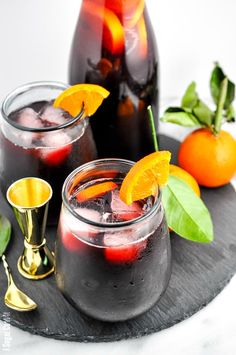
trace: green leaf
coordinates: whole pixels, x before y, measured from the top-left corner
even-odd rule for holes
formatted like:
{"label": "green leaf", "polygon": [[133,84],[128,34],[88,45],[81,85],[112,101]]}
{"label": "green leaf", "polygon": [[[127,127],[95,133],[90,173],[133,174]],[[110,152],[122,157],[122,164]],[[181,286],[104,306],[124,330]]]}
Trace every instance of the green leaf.
{"label": "green leaf", "polygon": [[228,85],[227,94],[224,106],[224,109],[228,109],[231,104],[233,101],[235,97],[235,84],[233,83],[229,80],[228,81]]}
{"label": "green leaf", "polygon": [[164,122],[174,123],[179,125],[188,127],[201,126],[201,125],[193,114],[186,112],[182,109],[176,108],[168,108],[161,119]]}
{"label": "green leaf", "polygon": [[230,105],[225,114],[226,118],[226,121],[229,122],[235,122],[235,111],[233,105]]}
{"label": "green leaf", "polygon": [[[220,87],[221,83],[224,79],[226,76],[223,71],[217,63],[216,63],[215,67],[212,72],[210,82],[210,88],[212,97],[215,103],[217,104],[219,99],[220,93]],[[226,109],[227,110],[233,101],[235,96],[235,87],[234,83],[229,80],[228,81],[228,85],[226,98],[224,104],[224,109]]]}
{"label": "green leaf", "polygon": [[212,72],[210,80],[210,89],[212,97],[216,105],[218,102],[220,90],[220,84],[221,82],[224,78],[224,74],[220,67],[219,67],[217,63],[216,63],[215,67]]}
{"label": "green leaf", "polygon": [[162,194],[162,198],[165,210],[168,226],[183,238],[197,242],[208,243],[213,240],[213,226],[209,211],[203,202],[185,182],[174,176],[170,175],[168,180],[168,184],[163,189]]}
{"label": "green leaf", "polygon": [[11,232],[11,225],[8,219],[5,217],[1,215],[0,216],[0,258],[3,255],[7,247],[10,240]]}
{"label": "green leaf", "polygon": [[211,126],[212,123],[214,118],[214,114],[210,109],[204,102],[199,99],[193,109],[194,116],[195,115],[201,123],[207,126]]}
{"label": "green leaf", "polygon": [[192,110],[194,106],[195,106],[198,100],[198,95],[196,92],[196,83],[194,82],[192,82],[188,87],[186,90],[184,95],[182,99],[181,106],[184,109],[188,109]]}

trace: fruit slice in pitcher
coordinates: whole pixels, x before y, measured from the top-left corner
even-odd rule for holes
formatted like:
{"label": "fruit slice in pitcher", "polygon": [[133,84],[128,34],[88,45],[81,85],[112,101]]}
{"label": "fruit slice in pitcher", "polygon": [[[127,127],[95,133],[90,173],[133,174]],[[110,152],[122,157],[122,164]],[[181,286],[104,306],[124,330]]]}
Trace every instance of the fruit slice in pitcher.
{"label": "fruit slice in pitcher", "polygon": [[120,17],[125,17],[126,21],[130,20],[129,21],[129,27],[131,27],[135,25],[140,17],[143,13],[145,4],[144,0],[107,0],[106,3],[106,7],[115,13]]}
{"label": "fruit slice in pitcher", "polygon": [[118,18],[117,14],[112,11],[106,7],[104,9],[103,5],[95,4],[96,3],[88,0],[83,4],[82,10],[84,13],[84,18],[86,18],[86,24],[90,32],[94,33],[94,37],[100,30],[99,34],[102,30],[103,40],[103,45],[110,53],[115,54],[121,54],[124,48],[124,30],[119,18]]}

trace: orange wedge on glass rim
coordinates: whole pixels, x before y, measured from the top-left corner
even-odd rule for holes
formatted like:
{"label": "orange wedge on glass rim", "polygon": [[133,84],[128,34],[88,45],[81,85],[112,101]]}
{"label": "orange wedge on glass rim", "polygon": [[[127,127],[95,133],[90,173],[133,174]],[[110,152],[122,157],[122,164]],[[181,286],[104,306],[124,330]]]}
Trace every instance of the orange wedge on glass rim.
{"label": "orange wedge on glass rim", "polygon": [[70,113],[70,115],[74,117],[78,115],[81,111],[82,106],[84,105],[85,115],[88,116],[92,116],[96,111],[101,104],[102,104],[103,100],[109,96],[109,91],[102,87],[98,85],[92,84],[78,84],[70,87],[63,91],[55,100],[53,106],[60,108]]}
{"label": "orange wedge on glass rim", "polygon": [[126,176],[123,181],[120,190],[120,197],[122,201],[128,205],[132,204],[135,201],[146,198],[152,195],[156,195],[159,186],[165,185],[167,183],[169,172],[169,164],[171,156],[171,153],[167,151],[159,151],[148,155],[143,158],[136,163],[135,163]]}

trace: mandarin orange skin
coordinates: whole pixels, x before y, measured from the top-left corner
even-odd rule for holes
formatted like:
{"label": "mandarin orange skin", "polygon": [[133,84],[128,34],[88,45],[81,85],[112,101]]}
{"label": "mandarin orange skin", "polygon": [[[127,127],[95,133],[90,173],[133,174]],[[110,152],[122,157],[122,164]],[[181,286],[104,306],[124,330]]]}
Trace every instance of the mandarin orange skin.
{"label": "mandarin orange skin", "polygon": [[205,128],[201,128],[193,132],[185,138],[185,140],[181,143],[178,155],[179,166],[181,167],[190,173],[197,181],[201,185],[207,187],[218,187],[229,183],[236,172],[236,140],[228,132],[221,130],[217,136],[213,135],[209,129]]}
{"label": "mandarin orange skin", "polygon": [[173,175],[177,177],[189,185],[196,194],[199,198],[200,196],[200,189],[198,184],[196,180],[193,176],[183,169],[178,166],[171,164],[170,165],[170,169],[169,171],[170,175]]}

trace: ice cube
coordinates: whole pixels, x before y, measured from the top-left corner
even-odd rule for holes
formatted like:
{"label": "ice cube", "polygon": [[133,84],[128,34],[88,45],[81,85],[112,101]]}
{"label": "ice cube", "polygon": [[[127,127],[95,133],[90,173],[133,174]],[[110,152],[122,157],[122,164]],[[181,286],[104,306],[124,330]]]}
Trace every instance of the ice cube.
{"label": "ice cube", "polygon": [[104,254],[105,252],[105,257],[109,262],[116,263],[129,263],[134,261],[140,256],[141,252],[145,249],[147,244],[147,240],[142,240],[135,242],[137,236],[134,229],[127,229],[129,230],[105,233],[103,241],[105,246]]}
{"label": "ice cube", "polygon": [[61,234],[61,239],[64,246],[68,251],[74,252],[78,252],[84,249],[84,244],[81,240],[76,237],[72,231],[71,226],[75,224],[73,223],[76,221],[75,217],[71,215],[63,209],[62,209],[59,222],[58,229],[60,236]]}
{"label": "ice cube", "polygon": [[105,223],[109,223],[116,222],[116,216],[113,216],[115,215],[111,212],[106,212],[102,214],[102,222]]}
{"label": "ice cube", "polygon": [[67,120],[68,118],[64,110],[60,109],[61,108],[56,108],[51,105],[46,105],[40,113],[41,120],[45,123],[43,124],[55,125],[59,125],[64,124]]}
{"label": "ice cube", "polygon": [[110,212],[110,206],[106,199],[102,197],[98,196],[91,199],[89,199],[80,203],[77,199],[77,201],[79,205],[79,207],[85,208],[91,210],[98,212],[99,211],[100,216],[102,216],[107,213],[105,212]]}
{"label": "ice cube", "polygon": [[47,148],[43,148],[38,149],[38,155],[41,160],[44,161],[45,164],[53,166],[57,166],[64,162],[66,159],[70,154],[72,150],[72,144],[68,144],[71,140],[69,136],[64,132],[49,132],[44,134],[41,138],[41,144]]}
{"label": "ice cube", "polygon": [[[123,222],[127,220],[128,220],[132,219],[130,217],[129,219],[130,215],[127,215],[127,212],[123,212],[119,214],[115,212],[106,212],[102,214],[102,222],[107,223],[112,223]],[[122,218],[122,214],[124,214],[124,218]]]}
{"label": "ice cube", "polygon": [[[73,216],[71,216],[70,226],[71,230],[79,236],[84,236],[93,237],[97,235],[97,231],[90,226],[78,219]],[[91,209],[83,208],[78,208],[73,211],[75,211],[77,215],[81,216],[86,219],[93,222],[99,222],[101,218],[101,216],[99,212]]]}
{"label": "ice cube", "polygon": [[27,132],[20,132],[18,136],[20,140],[20,145],[26,148],[32,147],[33,138],[34,139],[35,139],[37,135],[37,133]]}
{"label": "ice cube", "polygon": [[77,214],[82,217],[87,219],[87,220],[95,222],[99,222],[101,218],[101,216],[99,212],[95,210],[86,208],[79,208],[75,209],[76,214]]}
{"label": "ice cube", "polygon": [[113,190],[112,193],[111,209],[112,209],[114,215],[116,215],[118,220],[128,221],[139,217],[142,216],[143,212],[140,203],[136,202],[135,202],[128,206],[120,199],[118,190]]}
{"label": "ice cube", "polygon": [[[72,234],[73,234],[84,239],[91,241],[90,237],[91,238],[94,238],[98,233],[96,229],[90,226],[83,222],[78,218],[77,218],[73,215],[68,213],[68,212],[63,211],[61,215],[60,221],[61,229],[64,230],[70,230]],[[100,214],[96,211],[91,210],[84,208],[78,208],[74,210],[77,214],[87,219],[92,221],[97,222],[100,220]]]}
{"label": "ice cube", "polygon": [[59,230],[61,235],[61,239],[64,246],[68,251],[72,252],[76,252],[83,251],[85,244],[73,234],[70,230],[65,224],[63,226],[61,222],[59,225]]}
{"label": "ice cube", "polygon": [[36,112],[31,108],[24,108],[26,109],[22,109],[18,114],[18,122],[21,126],[31,128],[40,128],[43,126],[42,122],[38,116],[37,112]]}
{"label": "ice cube", "polygon": [[44,146],[54,148],[60,147],[70,143],[71,139],[65,132],[61,131],[62,132],[51,132],[45,133],[41,140]]}
{"label": "ice cube", "polygon": [[104,238],[104,245],[108,247],[116,247],[125,245],[134,241],[135,241],[136,236],[134,230],[130,229],[129,230],[121,231],[116,231],[113,233],[105,233]]}
{"label": "ice cube", "polygon": [[[39,128],[43,127],[43,125],[40,119],[37,114],[33,109],[29,107],[30,108],[25,108],[20,111],[19,112],[17,116],[17,121],[22,127],[35,128]],[[30,147],[32,146],[32,142],[33,140],[38,138],[38,133],[34,132],[30,132],[24,131],[22,130],[20,133],[17,131],[18,138],[20,139],[20,144],[24,146],[25,147]]]}
{"label": "ice cube", "polygon": [[51,166],[58,166],[64,162],[68,157],[70,154],[72,150],[72,145],[70,144],[57,148],[42,148],[38,149],[38,156],[46,165]]}

